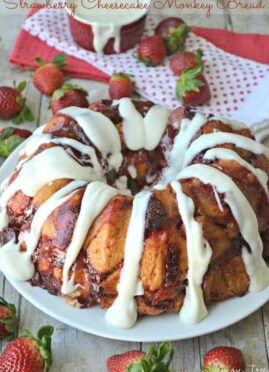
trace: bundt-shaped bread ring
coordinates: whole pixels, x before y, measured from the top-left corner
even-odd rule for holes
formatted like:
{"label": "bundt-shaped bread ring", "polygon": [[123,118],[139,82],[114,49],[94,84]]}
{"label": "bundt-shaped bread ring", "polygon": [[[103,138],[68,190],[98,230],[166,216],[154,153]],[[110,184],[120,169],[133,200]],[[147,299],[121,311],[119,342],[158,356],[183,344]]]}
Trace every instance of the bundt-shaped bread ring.
{"label": "bundt-shaped bread ring", "polygon": [[162,107],[125,98],[117,102],[103,101],[90,105],[89,109],[67,108],[34,133],[21,152],[18,166],[9,179],[3,182],[0,200],[1,211],[0,216],[0,270],[17,280],[29,280],[32,284],[46,289],[53,295],[65,295],[68,303],[80,307],[88,307],[98,304],[103,308],[108,308],[107,319],[112,325],[127,328],[134,324],[138,315],[155,315],[165,312],[179,312],[182,320],[188,322],[198,322],[206,316],[206,304],[245,294],[249,290],[258,292],[269,285],[269,271],[264,260],[269,259],[269,195],[268,190],[269,150],[255,140],[250,131],[239,123],[212,117],[206,118],[191,109],[180,108],[171,113]]}

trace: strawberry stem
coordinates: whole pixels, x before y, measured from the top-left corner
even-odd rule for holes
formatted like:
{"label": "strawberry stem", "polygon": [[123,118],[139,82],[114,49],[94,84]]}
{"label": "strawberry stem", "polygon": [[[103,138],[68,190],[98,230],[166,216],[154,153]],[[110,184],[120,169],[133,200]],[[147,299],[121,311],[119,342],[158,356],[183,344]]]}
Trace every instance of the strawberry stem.
{"label": "strawberry stem", "polygon": [[16,308],[14,304],[11,304],[6,301],[3,297],[0,297],[0,306],[6,307],[10,312],[11,315],[7,317],[0,319],[0,322],[5,325],[4,326],[7,332],[9,332],[9,336],[8,334],[4,339],[7,341],[12,341],[10,340],[14,339],[14,333],[16,329],[18,323],[18,319],[16,315]]}
{"label": "strawberry stem", "polygon": [[[60,69],[65,67],[66,65],[67,56],[63,54],[58,54],[52,59],[51,63],[52,63],[58,67]],[[46,63],[42,58],[38,57],[34,59],[40,68],[41,67],[46,65]]]}
{"label": "strawberry stem", "polygon": [[204,54],[202,50],[200,49],[198,49],[195,53],[195,61],[198,66],[200,65],[204,67],[202,58]]}
{"label": "strawberry stem", "polygon": [[52,100],[57,100],[64,96],[64,94],[70,91],[75,90],[82,92],[85,96],[88,96],[88,92],[83,88],[76,84],[73,84],[65,83],[62,87],[58,89],[53,93]]}
{"label": "strawberry stem", "polygon": [[57,55],[52,59],[52,63],[58,67],[59,69],[60,67],[60,69],[65,67],[66,65],[67,56],[63,54],[59,54]]}
{"label": "strawberry stem", "polygon": [[191,69],[186,70],[180,77],[176,85],[176,95],[179,100],[183,100],[182,99],[186,93],[196,91],[194,92],[199,92],[200,88],[205,84],[200,80],[196,78],[203,73],[203,65],[200,65],[196,67]]}
{"label": "strawberry stem", "polygon": [[185,41],[187,36],[192,30],[193,29],[184,23],[179,26],[180,27],[174,28],[170,28],[170,35],[164,38],[165,43],[167,48],[167,51],[168,55],[174,54],[173,53],[177,50],[183,50],[184,48]]}
{"label": "strawberry stem", "polygon": [[169,372],[169,368],[171,364],[174,354],[175,350],[172,346],[171,342],[162,342],[158,348],[152,346],[148,348],[145,357],[136,362],[132,363],[126,370],[126,372],[147,372],[154,371]]}
{"label": "strawberry stem", "polygon": [[15,90],[16,90],[20,93],[22,93],[25,89],[27,85],[27,82],[25,81],[23,81],[18,84],[17,84],[15,80],[13,82],[13,86]]}
{"label": "strawberry stem", "polygon": [[45,64],[46,64],[44,60],[43,61],[40,57],[36,57],[38,58],[35,58],[35,62],[39,65],[37,66],[43,67],[41,66],[45,66]]}
{"label": "strawberry stem", "polygon": [[131,75],[130,75],[126,73],[121,72],[117,73],[113,73],[111,77],[112,78],[125,78],[129,80],[132,80]]}
{"label": "strawberry stem", "polygon": [[25,103],[25,101],[24,100],[24,104],[20,112],[15,116],[14,116],[12,120],[15,124],[19,124],[26,121],[27,122],[31,122],[35,119],[34,118],[33,114],[31,110]]}
{"label": "strawberry stem", "polygon": [[41,356],[44,360],[44,372],[47,372],[50,367],[52,363],[51,342],[54,329],[52,326],[44,326],[39,329],[37,333],[37,337],[35,338],[29,330],[24,328],[23,333],[21,337],[26,337],[31,339],[35,341],[39,347],[40,354]]}

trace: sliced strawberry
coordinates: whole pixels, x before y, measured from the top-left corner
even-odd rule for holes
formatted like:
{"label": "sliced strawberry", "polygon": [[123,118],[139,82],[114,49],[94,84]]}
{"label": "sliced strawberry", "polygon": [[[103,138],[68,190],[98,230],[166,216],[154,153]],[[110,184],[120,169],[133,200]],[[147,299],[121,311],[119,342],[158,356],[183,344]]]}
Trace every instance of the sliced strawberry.
{"label": "sliced strawberry", "polygon": [[49,326],[44,326],[39,330],[36,338],[26,329],[24,335],[8,344],[0,358],[0,372],[47,372],[52,362],[51,345],[51,337],[53,333],[53,327]]}
{"label": "sliced strawberry", "polygon": [[201,105],[209,101],[211,97],[210,89],[208,84],[205,78],[202,73],[203,67],[199,66],[192,69],[185,71],[180,77],[177,83],[176,88],[176,95],[179,100],[181,100],[184,105],[197,106]]}
{"label": "sliced strawberry", "polygon": [[169,372],[169,367],[171,363],[174,354],[174,350],[170,342],[164,342],[158,348],[152,347],[148,348],[147,353],[137,350],[130,351],[126,353],[112,356],[107,360],[107,366],[109,372],[121,372],[152,371],[156,371]]}
{"label": "sliced strawberry", "polygon": [[232,347],[223,346],[219,346],[212,349],[207,352],[204,357],[203,364],[203,372],[220,371],[233,371],[244,372],[246,369],[245,361],[242,353],[239,349]]}
{"label": "sliced strawberry", "polygon": [[3,157],[8,157],[13,150],[18,146],[27,138],[32,134],[30,131],[12,127],[6,127],[8,128],[4,128],[0,129],[0,156]]}
{"label": "sliced strawberry", "polygon": [[60,68],[65,67],[66,63],[66,56],[62,54],[55,56],[51,62],[46,64],[41,58],[36,58],[36,61],[39,66],[34,73],[33,78],[33,83],[36,88],[43,94],[50,96],[54,93],[54,91],[60,88],[64,83],[64,75]]}
{"label": "sliced strawberry", "polygon": [[178,76],[182,74],[185,70],[195,68],[195,67],[203,65],[203,61],[202,60],[203,54],[202,50],[198,49],[195,53],[189,52],[179,52],[175,54],[171,57],[170,62],[169,62],[171,70],[173,71],[174,75]]}
{"label": "sliced strawberry", "polygon": [[191,27],[187,26],[185,22],[181,19],[177,17],[168,17],[159,23],[156,28],[155,33],[161,35],[165,42],[167,50],[167,54],[170,55],[174,53],[178,50],[183,50],[188,33],[192,30]]}
{"label": "sliced strawberry", "polygon": [[154,36],[147,37],[140,41],[138,45],[137,52],[137,58],[146,65],[149,66],[156,66],[162,64],[166,56],[166,47],[164,42],[161,36],[159,35],[152,35]]}
{"label": "sliced strawberry", "polygon": [[56,90],[53,94],[52,99],[50,104],[52,112],[56,116],[57,112],[67,107],[73,106],[85,108],[89,106],[89,103],[86,97],[88,96],[88,92],[84,89],[77,85],[65,83],[61,88]]}
{"label": "sliced strawberry", "polygon": [[133,92],[133,84],[130,75],[129,75],[125,73],[114,73],[111,77],[109,81],[109,94],[111,99],[120,99],[124,97],[131,97]]}
{"label": "sliced strawberry", "polygon": [[24,121],[33,121],[34,119],[33,115],[30,109],[26,104],[26,99],[22,95],[22,93],[25,89],[27,85],[26,81],[23,81],[18,84],[14,80],[13,87],[0,87],[0,119],[8,119],[13,118],[14,123],[18,124]]}
{"label": "sliced strawberry", "polygon": [[18,321],[16,314],[16,309],[15,305],[9,303],[1,297],[0,298],[0,340],[4,339],[9,341],[13,339],[14,338],[14,334]]}

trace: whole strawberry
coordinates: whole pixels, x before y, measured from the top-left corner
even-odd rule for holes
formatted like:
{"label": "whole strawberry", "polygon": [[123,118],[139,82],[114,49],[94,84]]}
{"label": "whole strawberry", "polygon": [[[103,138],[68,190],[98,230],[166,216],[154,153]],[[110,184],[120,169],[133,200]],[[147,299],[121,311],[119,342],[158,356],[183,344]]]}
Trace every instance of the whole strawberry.
{"label": "whole strawberry", "polygon": [[8,157],[13,150],[18,146],[27,138],[32,134],[29,130],[11,127],[6,127],[8,128],[1,128],[0,131],[0,157]]}
{"label": "whole strawberry", "polygon": [[1,297],[0,298],[0,340],[4,339],[8,341],[13,339],[14,337],[14,332],[16,328],[18,321],[16,314],[16,309],[15,305],[9,303]]}
{"label": "whole strawberry", "polygon": [[61,88],[56,90],[53,94],[50,105],[53,114],[56,115],[58,111],[59,111],[67,107],[73,106],[82,107],[88,107],[89,103],[87,99],[88,94],[86,90],[77,85],[73,85],[71,84],[65,83]]}
{"label": "whole strawberry", "polygon": [[36,61],[39,66],[34,73],[33,78],[33,83],[36,88],[43,94],[49,96],[53,94],[55,90],[59,89],[64,83],[64,75],[60,68],[66,67],[66,55],[60,54],[53,58],[51,62],[46,64],[41,58],[36,58]]}
{"label": "whole strawberry", "polygon": [[198,66],[203,65],[203,61],[202,60],[203,54],[202,50],[198,49],[195,53],[185,51],[183,52],[179,52],[173,55],[170,60],[169,63],[170,67],[174,74],[174,75],[178,76],[182,74],[185,70],[194,68]]}
{"label": "whole strawberry", "polygon": [[165,44],[161,36],[156,34],[152,36],[144,38],[144,39],[139,42],[137,50],[137,58],[147,66],[156,66],[162,64],[167,54]]}
{"label": "whole strawberry", "polygon": [[13,118],[14,123],[18,124],[24,121],[33,121],[33,116],[31,111],[26,104],[26,99],[22,95],[22,93],[25,89],[27,85],[26,81],[23,81],[18,84],[14,81],[13,83],[13,87],[5,87],[7,86],[0,87],[0,119],[8,119]]}
{"label": "whole strawberry", "polygon": [[111,99],[116,99],[116,100],[120,99],[124,97],[131,97],[133,92],[133,84],[130,75],[123,73],[114,73],[111,77],[109,81],[109,94]]}
{"label": "whole strawberry", "polygon": [[0,358],[0,372],[47,372],[52,362],[51,347],[51,337],[53,333],[53,327],[49,326],[44,326],[38,331],[36,339],[29,331],[26,330],[24,335],[8,344]]}
{"label": "whole strawberry", "polygon": [[192,69],[186,70],[180,77],[177,83],[176,88],[176,95],[179,100],[185,105],[190,106],[197,106],[202,105],[210,100],[211,96],[210,89],[207,81],[202,73],[202,66],[199,66]]}
{"label": "whole strawberry", "polygon": [[217,370],[220,371],[227,371],[227,372],[231,371],[244,372],[246,368],[245,362],[242,353],[239,349],[233,347],[219,346],[221,347],[216,347],[210,350],[205,354],[203,362],[203,371],[208,372]]}
{"label": "whole strawberry", "polygon": [[174,53],[178,50],[183,50],[187,35],[191,31],[191,27],[187,26],[185,22],[181,19],[177,17],[168,17],[159,23],[156,28],[155,33],[161,35],[165,42],[167,50],[167,54],[170,55]]}
{"label": "whole strawberry", "polygon": [[109,357],[107,361],[107,367],[109,372],[118,372],[155,371],[169,372],[169,367],[171,363],[174,354],[174,350],[170,342],[164,342],[157,348],[153,347],[149,347],[146,353],[139,350],[135,350],[120,354]]}

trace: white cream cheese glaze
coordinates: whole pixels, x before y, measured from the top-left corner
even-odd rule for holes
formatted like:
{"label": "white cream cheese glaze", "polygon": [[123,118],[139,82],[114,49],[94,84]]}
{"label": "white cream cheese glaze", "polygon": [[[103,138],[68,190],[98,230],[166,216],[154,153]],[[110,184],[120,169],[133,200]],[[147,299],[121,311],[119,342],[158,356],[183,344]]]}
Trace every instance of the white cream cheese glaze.
{"label": "white cream cheese glaze", "polygon": [[[39,241],[43,225],[48,216],[58,207],[72,197],[72,195],[76,192],[78,188],[84,186],[87,182],[74,180],[55,193],[45,202],[39,207],[33,218],[29,232],[20,233],[19,238],[19,243],[15,245],[14,241],[10,241],[0,249],[0,270],[5,274],[15,280],[20,281],[25,281],[31,279],[34,273],[34,266],[31,257]],[[22,242],[25,242],[27,246],[27,251],[24,252],[20,251],[20,246]],[[13,265],[15,261],[17,265]]]}
{"label": "white cream cheese glaze", "polygon": [[144,118],[138,111],[130,98],[123,98],[118,101],[119,107],[119,112],[123,120],[123,130],[126,146],[131,150],[136,151],[144,148],[149,151],[154,150],[159,144],[162,136],[166,128],[170,111],[157,105],[151,107]]}
{"label": "white cream cheese glaze", "polygon": [[23,278],[29,278],[29,276],[34,274],[34,270],[31,258],[27,252],[22,252],[20,249],[20,244],[18,243],[16,244],[14,240],[11,240],[7,243],[1,247],[0,254],[0,268],[1,272],[17,281],[28,280]]}
{"label": "white cream cheese glaze", "polygon": [[76,289],[73,282],[73,278],[69,279],[69,272],[81,249],[90,227],[94,221],[112,198],[119,194],[118,190],[109,186],[102,182],[92,182],[87,187],[83,196],[80,212],[73,234],[72,240],[67,250],[63,270],[63,276],[62,293],[66,294],[70,293]]}
{"label": "white cream cheese glaze", "polygon": [[101,25],[95,22],[92,25],[92,29],[94,37],[93,42],[94,50],[98,53],[102,53],[109,39],[114,38],[114,50],[118,53],[120,52],[121,36],[121,27],[117,25],[113,24],[105,25]]}
{"label": "white cream cheese glaze", "polygon": [[121,28],[125,25],[131,24],[144,16],[149,8],[150,4],[150,0],[139,0],[140,6],[134,6],[135,2],[132,0],[126,0],[122,3],[124,6],[120,4],[115,8],[115,0],[104,0],[101,5],[94,1],[88,2],[84,0],[76,1],[76,6],[75,17],[84,23],[90,24],[93,32],[93,42],[94,48],[97,53],[102,53],[109,39],[114,38],[114,48],[117,53],[120,53],[121,35]]}
{"label": "white cream cheese glaze", "polygon": [[90,167],[83,167],[72,158],[67,153],[62,147],[51,147],[38,154],[28,161],[24,163],[16,178],[3,192],[0,199],[0,205],[1,209],[0,214],[0,229],[4,228],[7,224],[6,206],[13,195],[20,190],[26,195],[32,198],[43,186],[51,181],[62,178],[78,179],[88,181],[94,180],[95,176],[93,169]]}
{"label": "white cream cheese glaze", "polygon": [[241,165],[254,175],[263,188],[264,192],[269,199],[269,194],[267,185],[268,179],[268,178],[267,174],[263,171],[259,169],[254,167],[242,158],[234,151],[229,149],[223,148],[212,148],[206,152],[203,158],[206,160],[212,160],[216,159],[229,160],[235,161]]}
{"label": "white cream cheese glaze", "polygon": [[[70,138],[64,137],[56,137],[54,138],[49,134],[44,133],[42,134],[33,135],[27,143],[23,150],[20,154],[22,156],[26,155],[26,158],[21,160],[18,164],[17,168],[21,166],[30,157],[37,151],[39,147],[45,144],[50,143],[63,146],[69,146],[73,149],[77,150],[82,154],[88,155],[89,157],[97,179],[104,179],[103,170],[97,158],[94,148],[91,146],[85,145],[80,142]],[[76,158],[74,154],[71,155]]]}
{"label": "white cream cheese glaze", "polygon": [[234,130],[246,129],[246,128],[245,124],[239,121],[232,119],[225,118],[221,116],[213,116],[208,119],[210,121],[211,121],[215,120],[220,121],[225,124],[232,128]]}
{"label": "white cream cheese glaze", "polygon": [[249,253],[245,248],[243,251],[243,258],[250,281],[249,290],[255,292],[261,291],[269,285],[269,270],[262,256],[263,244],[259,233],[258,222],[254,211],[243,193],[230,177],[213,167],[202,164],[194,164],[184,169],[179,173],[178,178],[179,180],[189,178],[198,178],[202,183],[213,185],[216,189],[218,193],[224,194],[224,201],[228,204],[237,223],[242,236],[252,250]]}
{"label": "white cream cheese glaze", "polygon": [[191,121],[190,119],[184,118],[181,122],[180,128],[178,133],[174,139],[174,142],[171,150],[167,156],[168,167],[164,170],[163,174],[163,178],[161,183],[166,184],[174,180],[179,171],[182,169],[182,165],[185,152],[189,146],[191,141],[194,136],[203,126],[206,122],[206,118],[197,112]]}
{"label": "white cream cheese glaze", "polygon": [[185,167],[199,154],[203,151],[210,148],[218,145],[222,145],[226,143],[231,143],[238,147],[249,151],[255,154],[261,154],[265,155],[268,160],[269,158],[269,149],[260,143],[256,142],[256,141],[241,135],[231,133],[219,132],[214,132],[216,133],[205,134],[197,138],[190,146],[185,153],[183,160],[183,167]]}
{"label": "white cream cheese glaze", "polygon": [[140,261],[143,253],[145,228],[146,214],[149,201],[151,197],[151,192],[139,192],[134,198],[133,203],[133,207],[128,229],[125,245],[124,258],[124,263],[121,271],[119,284],[117,288],[118,292],[118,296],[112,305],[107,311],[106,318],[109,324],[125,329],[132,327],[135,323],[137,318],[137,309],[136,302],[134,297],[136,293],[139,280]]}
{"label": "white cream cheese glaze", "polygon": [[133,179],[136,179],[137,175],[137,168],[136,170],[135,166],[131,165],[129,166],[128,167],[128,171],[130,175]]}
{"label": "white cream cheese glaze", "polygon": [[120,137],[118,132],[115,126],[111,120],[107,117],[101,113],[93,111],[89,109],[85,108],[71,107],[67,107],[59,112],[72,118],[77,122],[84,132],[88,138],[96,147],[100,151],[104,158],[106,158],[112,169],[118,170],[123,160],[121,152],[121,146]]}
{"label": "white cream cheese glaze", "polygon": [[217,203],[219,208],[222,212],[224,211],[221,200],[218,193],[217,192],[216,188],[214,187],[216,186],[212,186],[213,191],[214,193],[215,199]]}
{"label": "white cream cheese glaze", "polygon": [[171,185],[176,194],[179,211],[186,230],[187,253],[188,257],[188,273],[187,277],[188,281],[188,285],[186,288],[186,292],[183,305],[180,311],[180,319],[186,323],[196,323],[202,320],[207,314],[207,310],[204,302],[202,289],[201,285],[209,264],[212,253],[211,247],[205,239],[203,235],[202,225],[194,219],[195,206],[191,198],[184,194],[180,183],[175,181]]}
{"label": "white cream cheese glaze", "polygon": [[149,110],[144,118],[144,132],[145,130],[144,148],[149,151],[154,150],[159,144],[162,136],[167,126],[168,119],[170,114],[170,111],[158,105],[153,105]]}

